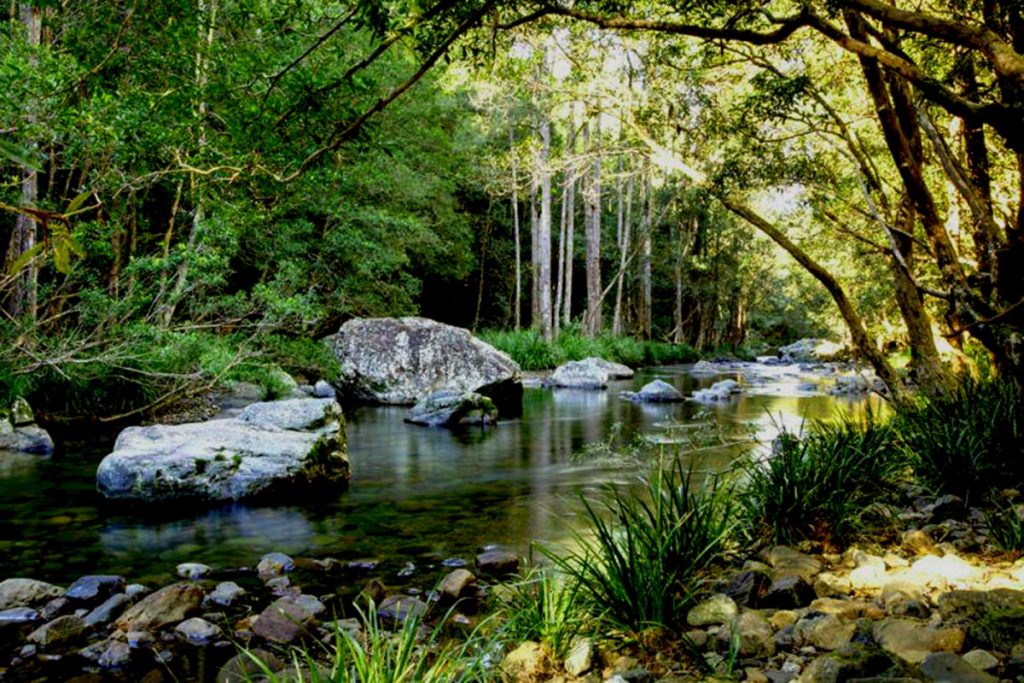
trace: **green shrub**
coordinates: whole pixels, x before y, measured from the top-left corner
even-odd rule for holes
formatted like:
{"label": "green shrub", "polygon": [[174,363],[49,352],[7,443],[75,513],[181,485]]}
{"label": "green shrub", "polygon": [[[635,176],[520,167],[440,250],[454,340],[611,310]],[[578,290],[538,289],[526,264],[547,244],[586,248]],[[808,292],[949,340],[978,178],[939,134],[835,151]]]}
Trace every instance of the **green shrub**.
{"label": "green shrub", "polygon": [[938,491],[957,495],[969,503],[971,499],[979,500],[997,489],[1024,486],[1024,400],[1020,389],[1010,382],[966,378],[955,391],[946,397],[920,400],[917,404],[899,410],[893,423],[914,462],[916,471],[931,486]]}
{"label": "green shrub", "polygon": [[806,434],[799,436],[785,431],[773,442],[772,451],[765,459],[752,457],[743,468],[748,479],[741,497],[746,529],[753,538],[767,538],[780,543],[793,543],[804,540],[841,543],[854,537],[862,531],[865,511],[887,492],[893,489],[906,471],[906,463],[898,446],[895,431],[868,413],[862,423],[846,417],[835,422],[816,422]]}
{"label": "green shrub", "polygon": [[699,359],[699,354],[689,345],[637,340],[633,337],[604,335],[594,338],[584,335],[577,324],[562,329],[556,340],[549,342],[544,341],[538,331],[531,329],[516,331],[482,331],[478,337],[509,355],[523,370],[532,371],[548,370],[569,361],[580,360],[589,357],[599,357],[633,367],[678,363],[694,362]]}
{"label": "green shrub", "polygon": [[692,474],[676,460],[672,466],[657,466],[651,476],[644,481],[640,494],[608,485],[598,506],[583,498],[588,529],[576,537],[576,548],[564,555],[547,553],[559,569],[579,583],[593,608],[612,621],[633,629],[676,623],[683,610],[692,603],[703,582],[705,570],[720,556],[734,523],[731,489],[719,487],[717,478],[707,487],[694,488]]}
{"label": "green shrub", "polygon": [[1024,552],[1024,506],[1016,505],[1011,502],[993,500],[984,515],[989,537],[997,547],[1005,552],[1018,555]]}
{"label": "green shrub", "polygon": [[509,586],[510,590],[501,599],[499,611],[502,622],[499,631],[499,638],[503,641],[515,644],[530,640],[545,644],[554,657],[560,660],[567,656],[575,638],[582,633],[587,623],[583,604],[581,586],[578,578],[565,575],[550,569],[533,568],[523,579]]}
{"label": "green shrub", "polygon": [[[409,616],[395,632],[390,632],[381,623],[372,601],[365,612],[357,608],[364,630],[364,637],[358,638],[338,627],[335,631],[333,645],[323,645],[315,651],[302,646],[294,650],[291,670],[274,674],[261,661],[250,653],[250,659],[261,672],[247,681],[266,680],[270,683],[295,683],[300,680],[306,683],[468,683],[487,679],[482,656],[488,643],[475,632],[464,640],[442,642],[442,626],[438,626],[424,634],[425,625],[421,616]],[[295,669],[304,670],[301,679],[294,674]]]}

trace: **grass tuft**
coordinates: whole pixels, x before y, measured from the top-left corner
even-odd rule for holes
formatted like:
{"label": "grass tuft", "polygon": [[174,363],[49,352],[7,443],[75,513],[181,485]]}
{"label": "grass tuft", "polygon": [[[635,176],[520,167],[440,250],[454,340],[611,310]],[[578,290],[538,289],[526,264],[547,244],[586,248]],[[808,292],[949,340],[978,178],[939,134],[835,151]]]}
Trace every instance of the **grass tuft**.
{"label": "grass tuft", "polygon": [[593,608],[620,625],[637,630],[652,626],[671,626],[693,601],[701,586],[706,569],[719,558],[734,523],[731,491],[714,480],[706,487],[695,487],[692,470],[686,471],[676,459],[673,465],[658,465],[638,494],[609,485],[604,488],[601,504],[595,505],[583,497],[588,531],[577,535],[577,548],[563,555],[547,553],[556,566],[580,585]]}
{"label": "grass tuft", "polygon": [[749,460],[744,468],[748,480],[741,496],[746,530],[750,537],[788,544],[807,540],[838,544],[848,541],[862,531],[866,511],[896,486],[906,472],[906,461],[897,445],[895,432],[868,413],[862,422],[846,417],[835,422],[816,422],[807,434],[797,435],[785,431],[774,441],[769,458]]}
{"label": "grass tuft", "polygon": [[568,655],[574,640],[583,633],[588,621],[583,603],[583,595],[579,579],[548,568],[533,568],[523,579],[510,586],[510,590],[501,597],[500,615],[504,618],[498,636],[503,641],[516,644],[526,641],[541,642],[559,661]]}

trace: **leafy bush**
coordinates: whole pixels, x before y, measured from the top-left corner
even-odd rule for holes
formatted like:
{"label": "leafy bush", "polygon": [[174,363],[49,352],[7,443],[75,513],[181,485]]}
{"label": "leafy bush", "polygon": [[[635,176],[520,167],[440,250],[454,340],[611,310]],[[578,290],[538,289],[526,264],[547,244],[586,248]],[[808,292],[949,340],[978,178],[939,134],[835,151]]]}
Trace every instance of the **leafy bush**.
{"label": "leafy bush", "polygon": [[554,657],[560,660],[567,656],[574,639],[581,634],[587,623],[583,606],[581,586],[578,578],[567,576],[549,569],[533,568],[522,580],[511,585],[511,591],[502,597],[500,610],[503,620],[499,633],[500,640],[516,644],[529,640],[536,641],[546,645]]}
{"label": "leafy bush", "polygon": [[577,536],[577,548],[564,555],[547,554],[567,576],[578,582],[594,608],[621,625],[634,629],[675,623],[682,611],[691,604],[702,583],[704,571],[720,556],[734,523],[731,489],[719,487],[717,478],[707,487],[695,488],[692,474],[676,460],[672,466],[658,465],[650,477],[643,480],[643,489],[639,495],[609,485],[605,487],[600,507],[595,506],[584,497],[585,516],[589,529]]}
{"label": "leafy bush", "polygon": [[557,339],[552,342],[545,342],[537,330],[503,331],[485,331],[480,333],[480,338],[506,353],[526,371],[537,371],[551,369],[563,363],[593,356],[635,367],[676,363],[694,362],[700,358],[693,348],[685,344],[670,344],[662,342],[641,341],[631,337],[605,335],[595,338],[585,336],[577,325],[562,330]]}
{"label": "leafy bush", "polygon": [[930,485],[939,491],[958,495],[968,503],[973,497],[979,500],[989,493],[999,489],[1024,485],[1024,400],[1020,388],[1009,382],[997,380],[977,380],[967,377],[956,391],[942,398],[922,399],[915,405],[900,409],[894,421],[894,425],[914,462],[916,471]]}
{"label": "leafy bush", "polygon": [[862,423],[846,418],[833,422],[816,422],[807,434],[800,436],[784,431],[773,443],[772,452],[766,459],[749,459],[744,469],[748,480],[741,496],[747,532],[756,538],[769,538],[776,542],[789,543],[805,540],[840,543],[857,535],[862,529],[865,511],[884,494],[894,488],[907,469],[898,446],[894,430],[868,413]]}

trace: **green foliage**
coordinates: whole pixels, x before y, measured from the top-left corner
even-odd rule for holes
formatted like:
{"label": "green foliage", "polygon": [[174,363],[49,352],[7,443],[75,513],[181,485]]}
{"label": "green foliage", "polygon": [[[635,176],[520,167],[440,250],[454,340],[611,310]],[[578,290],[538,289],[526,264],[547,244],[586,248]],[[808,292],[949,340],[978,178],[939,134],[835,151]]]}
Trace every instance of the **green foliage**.
{"label": "green foliage", "polygon": [[996,379],[978,380],[968,377],[948,396],[929,399],[921,398],[917,404],[900,409],[894,420],[894,425],[919,475],[936,490],[957,495],[967,502],[973,499],[980,500],[990,492],[1024,485],[1024,398],[1020,388],[1010,382]]}
{"label": "green foliage", "polygon": [[[475,632],[469,638],[457,643],[450,641],[442,642],[442,626],[431,629],[424,640],[423,632],[426,627],[422,616],[409,616],[395,633],[388,631],[381,622],[372,601],[365,610],[357,609],[365,630],[364,637],[359,638],[337,627],[333,646],[323,646],[323,652],[307,648],[298,648],[294,651],[292,668],[278,674],[271,672],[256,656],[248,655],[261,671],[260,680],[268,680],[272,683],[292,683],[297,680],[313,683],[465,683],[486,679],[481,653],[487,642]],[[317,664],[323,658],[331,662],[326,668]],[[297,678],[296,670],[305,671],[302,678]]]}
{"label": "green foliage", "polygon": [[836,544],[850,540],[864,529],[865,513],[895,487],[906,471],[907,464],[899,449],[895,431],[868,412],[862,423],[849,418],[814,424],[806,434],[796,435],[785,431],[775,440],[768,457],[752,459],[745,465],[746,483],[741,496],[746,531],[750,536],[787,544],[807,540]]}
{"label": "green foliage", "polygon": [[574,326],[563,330],[554,342],[546,342],[537,330],[505,331],[491,330],[480,332],[480,338],[506,353],[525,370],[536,371],[551,369],[569,361],[581,360],[588,357],[597,357],[635,367],[692,362],[700,358],[690,345],[638,340],[632,337],[605,335],[594,338],[583,335],[579,328]]}
{"label": "green foliage", "polygon": [[1005,552],[1017,555],[1024,553],[1024,506],[1016,505],[1009,501],[992,500],[985,512],[985,519],[989,537],[997,547]]}
{"label": "green foliage", "polygon": [[732,490],[716,481],[698,487],[690,471],[685,471],[677,459],[671,465],[658,465],[651,476],[643,480],[641,492],[626,491],[609,484],[604,488],[601,503],[596,506],[583,497],[588,530],[576,537],[576,548],[563,555],[548,553],[560,570],[580,584],[592,607],[608,619],[632,629],[675,624],[682,611],[691,604],[702,585],[705,570],[718,559],[734,525]]}
{"label": "green foliage", "polygon": [[583,633],[587,625],[587,621],[580,581],[577,577],[566,576],[554,570],[534,567],[524,577],[508,587],[509,591],[503,591],[499,604],[499,615],[502,620],[497,637],[506,642],[516,644],[529,640],[545,644],[556,659],[560,660],[567,656],[575,638]]}

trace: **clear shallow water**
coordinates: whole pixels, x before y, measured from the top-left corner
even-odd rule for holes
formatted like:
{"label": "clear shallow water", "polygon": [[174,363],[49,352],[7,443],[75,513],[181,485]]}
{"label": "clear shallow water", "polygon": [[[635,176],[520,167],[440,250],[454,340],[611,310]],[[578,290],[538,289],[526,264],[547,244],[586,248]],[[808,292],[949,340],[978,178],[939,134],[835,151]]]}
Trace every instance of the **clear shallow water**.
{"label": "clear shallow water", "polygon": [[[0,577],[27,576],[62,583],[87,573],[119,573],[134,581],[165,582],[178,562],[199,561],[221,568],[251,565],[265,552],[278,551],[304,556],[383,560],[381,570],[396,571],[408,560],[420,565],[455,556],[469,558],[483,545],[500,544],[525,554],[531,541],[556,542],[567,538],[578,521],[579,494],[592,492],[605,481],[630,479],[633,471],[583,462],[573,457],[585,444],[606,441],[614,429],[627,442],[635,434],[664,435],[666,424],[691,423],[703,407],[697,403],[638,405],[619,398],[618,391],[636,389],[657,375],[687,393],[729,376],[746,385],[745,394],[709,409],[726,435],[753,432],[765,442],[783,425],[796,430],[803,419],[831,417],[837,410],[862,410],[866,400],[838,399],[805,389],[797,368],[742,365],[733,372],[706,378],[692,378],[684,365],[647,370],[602,392],[525,389],[523,417],[484,431],[476,429],[458,433],[403,424],[404,408],[362,407],[348,412],[348,436],[353,475],[350,489],[332,500],[286,505],[232,504],[212,507],[190,502],[148,511],[120,509],[103,504],[94,489],[94,470],[110,444],[72,450],[50,459],[0,452]],[[726,468],[739,452],[734,446],[701,450],[699,467]]]}

